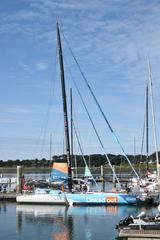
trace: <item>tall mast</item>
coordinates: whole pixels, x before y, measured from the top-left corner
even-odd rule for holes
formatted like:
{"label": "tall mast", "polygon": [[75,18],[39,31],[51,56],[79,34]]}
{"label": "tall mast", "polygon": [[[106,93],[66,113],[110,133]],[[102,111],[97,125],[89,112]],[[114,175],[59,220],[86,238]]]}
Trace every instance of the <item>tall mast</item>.
{"label": "tall mast", "polygon": [[70,107],[71,121],[71,126],[70,124],[71,130],[71,161],[73,165],[73,114],[72,99],[72,88],[70,88]]}
{"label": "tall mast", "polygon": [[52,164],[52,134],[50,134],[50,160]]}
{"label": "tall mast", "polygon": [[[70,112],[71,118],[70,116],[71,120],[71,126],[70,124],[71,133],[71,167],[74,165],[74,173],[77,178],[77,164],[76,155],[74,155],[74,148],[73,139],[74,141],[73,136],[73,103],[72,92],[72,88],[70,88]],[[73,163],[74,161],[74,164]]]}
{"label": "tall mast", "polygon": [[148,83],[150,94],[151,107],[152,113],[153,129],[154,139],[155,147],[156,155],[157,171],[157,179],[158,185],[160,184],[160,180],[159,177],[160,179],[159,163],[158,149],[157,138],[156,129],[155,114],[153,100],[152,84],[153,84],[152,82],[152,78],[151,67],[149,59],[148,60],[148,75],[149,73],[148,79]]}
{"label": "tall mast", "polygon": [[61,40],[59,27],[57,22],[57,36],[58,46],[59,62],[60,66],[61,84],[62,96],[63,106],[64,124],[65,137],[66,151],[67,158],[68,170],[68,184],[69,190],[71,193],[72,189],[72,179],[71,164],[70,147],[69,135],[68,118],[67,110],[66,95],[65,82],[64,69],[63,58],[62,51]]}
{"label": "tall mast", "polygon": [[147,82],[146,95],[146,167],[148,172],[149,168],[149,164],[148,166],[149,158],[148,143],[148,84]]}

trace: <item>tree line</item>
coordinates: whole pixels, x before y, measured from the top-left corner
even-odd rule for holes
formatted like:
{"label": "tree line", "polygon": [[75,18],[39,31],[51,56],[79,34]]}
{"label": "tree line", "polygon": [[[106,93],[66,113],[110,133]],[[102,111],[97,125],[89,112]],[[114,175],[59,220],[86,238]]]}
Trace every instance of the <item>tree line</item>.
{"label": "tree line", "polygon": [[[14,160],[8,160],[6,161],[0,160],[0,167],[15,167],[18,165],[22,165],[26,167],[40,167],[47,168],[52,166],[53,162],[66,162],[66,155],[56,155],[52,157],[52,160],[48,160],[44,158],[40,159],[36,158],[36,159],[29,160],[31,159],[21,160],[18,159]],[[87,163],[90,167],[98,167],[102,165],[106,165],[108,164],[106,156],[101,154],[92,154],[90,155],[83,155],[85,156],[79,155],[74,155],[71,159],[71,164],[74,168],[75,164],[75,160],[76,162],[78,167],[82,167],[85,165],[83,159],[84,157]],[[116,165],[118,166],[127,164],[126,156],[122,155],[108,154],[108,157],[112,165]],[[146,162],[146,156],[144,155],[127,155],[132,164],[138,165],[139,164],[145,164]],[[154,153],[149,156],[149,162],[155,163],[156,161],[156,154]],[[160,151],[158,154],[160,158]]]}

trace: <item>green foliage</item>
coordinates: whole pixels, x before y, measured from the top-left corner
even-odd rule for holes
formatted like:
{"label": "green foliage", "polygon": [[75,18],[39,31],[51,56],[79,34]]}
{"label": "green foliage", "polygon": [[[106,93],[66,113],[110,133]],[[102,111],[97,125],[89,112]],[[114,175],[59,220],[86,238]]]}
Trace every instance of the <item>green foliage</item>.
{"label": "green foliage", "polygon": [[[51,167],[51,160],[47,160],[44,158],[40,159],[42,160],[35,158],[37,159],[31,160],[28,159],[24,160],[18,160],[20,159],[12,160],[8,160],[6,161],[0,160],[0,167],[15,167],[18,165],[22,165],[26,167],[31,167],[36,168],[38,167],[47,168]],[[86,155],[84,156],[85,160],[90,167],[98,167],[102,165],[106,165],[107,167],[108,162],[106,157],[105,155],[97,154],[93,154],[91,155]],[[120,155],[108,154],[108,157],[112,165],[117,166],[123,166],[127,167],[128,165],[127,161],[125,157],[126,156]],[[128,155],[128,157],[134,166],[144,165],[144,169],[145,167],[146,159],[146,155],[139,156],[141,155],[132,156],[134,155]],[[78,168],[79,167],[83,167],[85,166],[83,158],[81,155],[77,155],[72,157],[72,164],[73,168],[75,164],[75,160],[76,158]],[[66,155],[60,155],[58,156],[52,156],[53,162],[64,162],[68,161]],[[156,154],[154,153],[150,155],[149,160],[150,161],[154,164],[156,161]],[[160,156],[160,151],[159,153],[159,158]]]}

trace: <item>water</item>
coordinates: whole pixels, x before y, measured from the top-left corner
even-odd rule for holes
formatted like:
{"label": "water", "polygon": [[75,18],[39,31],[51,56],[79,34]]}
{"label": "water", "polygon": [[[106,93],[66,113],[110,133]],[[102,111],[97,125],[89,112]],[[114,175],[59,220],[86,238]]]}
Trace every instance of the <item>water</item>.
{"label": "water", "polygon": [[[146,211],[150,214],[155,214],[156,208],[147,209],[134,206],[119,206],[99,207],[69,207],[59,206],[25,205],[18,205],[15,203],[1,201],[0,204],[0,239],[13,240],[104,240],[113,240],[117,239],[118,233],[115,227],[119,220],[131,214],[134,216],[142,211]],[[49,174],[37,174],[30,173],[32,174],[25,174],[26,179],[45,179],[49,177]],[[106,185],[106,190],[110,189],[114,186],[110,183]],[[14,174],[4,174],[8,177],[12,177],[17,176]],[[98,183],[101,189],[102,188],[101,183]]]}
{"label": "water", "polygon": [[[114,228],[120,219],[131,214],[135,215],[147,209],[131,206],[127,206],[91,207],[75,207],[55,206],[31,205],[19,205],[15,203],[4,202],[0,202],[0,239],[13,240],[81,240],[115,240],[117,236],[117,230]],[[151,213],[158,210],[152,208],[147,210]]]}

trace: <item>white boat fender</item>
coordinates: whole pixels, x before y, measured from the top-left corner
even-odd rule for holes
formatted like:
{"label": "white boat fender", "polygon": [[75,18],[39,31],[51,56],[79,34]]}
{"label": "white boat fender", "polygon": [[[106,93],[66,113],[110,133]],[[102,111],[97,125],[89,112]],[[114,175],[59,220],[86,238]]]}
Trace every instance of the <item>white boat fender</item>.
{"label": "white boat fender", "polygon": [[136,216],[139,218],[146,217],[146,213],[145,212],[142,212]]}

